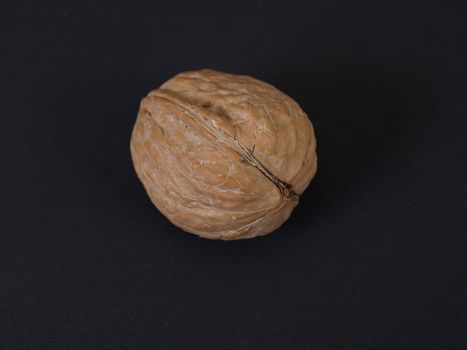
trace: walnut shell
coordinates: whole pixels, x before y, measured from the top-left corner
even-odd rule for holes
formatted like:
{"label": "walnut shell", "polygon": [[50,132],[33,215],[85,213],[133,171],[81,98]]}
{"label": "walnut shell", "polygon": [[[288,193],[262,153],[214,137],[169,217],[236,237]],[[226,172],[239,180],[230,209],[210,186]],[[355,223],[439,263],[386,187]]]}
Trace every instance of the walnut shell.
{"label": "walnut shell", "polygon": [[306,115],[295,101],[269,84],[247,76],[230,74],[204,69],[180,73],[142,99],[138,115],[131,138],[131,154],[136,172],[154,205],[174,224],[184,230],[206,238],[228,240],[254,237],[270,233],[288,219],[299,198],[314,176],[317,169],[316,142],[312,125]]}

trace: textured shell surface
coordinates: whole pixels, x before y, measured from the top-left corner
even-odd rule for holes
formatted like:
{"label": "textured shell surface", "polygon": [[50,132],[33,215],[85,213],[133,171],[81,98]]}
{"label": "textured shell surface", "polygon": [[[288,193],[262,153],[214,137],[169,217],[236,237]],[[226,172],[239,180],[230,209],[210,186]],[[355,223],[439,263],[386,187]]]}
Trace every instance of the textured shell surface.
{"label": "textured shell surface", "polygon": [[270,233],[288,219],[299,198],[314,176],[317,168],[316,143],[313,127],[307,116],[295,101],[269,84],[248,76],[237,75],[205,69],[180,73],[166,82],[142,99],[136,122],[133,129],[130,146],[131,154],[136,172],[153,204],[174,224],[185,231],[207,238],[228,240],[255,237]]}

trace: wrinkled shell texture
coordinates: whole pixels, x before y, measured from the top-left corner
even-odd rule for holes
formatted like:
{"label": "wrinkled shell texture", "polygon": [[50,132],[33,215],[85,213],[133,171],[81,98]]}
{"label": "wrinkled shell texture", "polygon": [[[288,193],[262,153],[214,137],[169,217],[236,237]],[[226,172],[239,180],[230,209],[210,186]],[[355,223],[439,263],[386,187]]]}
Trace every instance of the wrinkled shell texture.
{"label": "wrinkled shell texture", "polygon": [[154,205],[174,224],[184,230],[206,238],[227,240],[256,237],[270,233],[288,219],[299,198],[314,176],[317,168],[316,143],[313,128],[308,118],[295,101],[269,84],[250,77],[204,69],[180,73],[143,98],[131,138],[131,154],[136,172]]}

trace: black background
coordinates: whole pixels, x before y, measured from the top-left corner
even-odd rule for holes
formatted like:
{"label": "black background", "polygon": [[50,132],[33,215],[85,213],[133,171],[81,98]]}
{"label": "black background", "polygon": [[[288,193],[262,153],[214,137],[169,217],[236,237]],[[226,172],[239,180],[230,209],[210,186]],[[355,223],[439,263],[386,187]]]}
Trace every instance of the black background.
{"label": "black background", "polygon": [[[337,0],[277,3],[266,1],[188,2],[166,1],[2,1],[0,7],[0,102],[1,124],[0,151],[0,348],[8,349],[467,349],[467,220],[466,215],[467,11],[463,2],[406,1],[351,1]],[[319,171],[289,221],[268,237],[236,242],[207,241],[180,231],[153,208],[134,172],[129,153],[129,139],[141,97],[180,71],[204,67],[251,75],[271,83],[297,100],[315,125],[318,142]]]}

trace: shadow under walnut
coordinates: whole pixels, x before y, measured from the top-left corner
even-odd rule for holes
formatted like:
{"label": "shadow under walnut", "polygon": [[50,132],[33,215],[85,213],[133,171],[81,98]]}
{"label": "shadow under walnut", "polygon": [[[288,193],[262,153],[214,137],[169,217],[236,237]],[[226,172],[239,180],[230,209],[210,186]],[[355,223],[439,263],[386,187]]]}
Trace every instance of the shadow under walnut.
{"label": "shadow under walnut", "polygon": [[272,232],[288,219],[299,198],[314,176],[317,168],[316,141],[312,125],[306,115],[295,101],[269,84],[247,76],[229,74],[205,69],[180,73],[143,98],[131,138],[131,154],[136,172],[154,205],[174,224],[184,230],[206,238],[230,240],[256,237]]}

